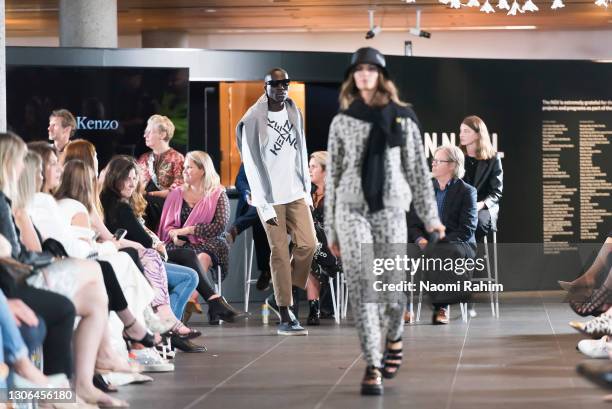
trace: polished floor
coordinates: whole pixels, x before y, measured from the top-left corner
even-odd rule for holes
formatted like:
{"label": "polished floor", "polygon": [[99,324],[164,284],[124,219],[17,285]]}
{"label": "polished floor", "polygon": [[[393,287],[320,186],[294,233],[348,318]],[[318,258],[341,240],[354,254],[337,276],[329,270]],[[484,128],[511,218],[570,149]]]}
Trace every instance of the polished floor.
{"label": "polished floor", "polygon": [[437,409],[522,408],[588,408],[611,407],[600,399],[607,393],[577,375],[574,366],[585,359],[575,349],[576,342],[583,337],[566,324],[576,317],[566,304],[561,303],[560,292],[506,294],[502,297],[500,319],[492,318],[488,304],[477,304],[478,316],[465,323],[459,317],[459,310],[456,306],[450,313],[454,319],[447,326],[433,326],[429,324],[430,310],[424,310],[421,322],[405,327],[405,363],[396,379],[385,381],[385,397],[360,397],[358,387],[364,368],[354,330],[349,321],[336,326],[332,320],[326,320],[321,327],[310,327],[309,337],[282,337],[275,335],[275,325],[263,326],[257,313],[248,322],[217,327],[203,326],[204,336],[200,340],[207,345],[209,352],[201,354],[179,354],[175,360],[177,369],[174,373],[152,374],[155,380],[152,384],[123,386],[117,396],[128,400],[133,408],[187,409],[196,408],[296,409],[351,408],[433,408]]}

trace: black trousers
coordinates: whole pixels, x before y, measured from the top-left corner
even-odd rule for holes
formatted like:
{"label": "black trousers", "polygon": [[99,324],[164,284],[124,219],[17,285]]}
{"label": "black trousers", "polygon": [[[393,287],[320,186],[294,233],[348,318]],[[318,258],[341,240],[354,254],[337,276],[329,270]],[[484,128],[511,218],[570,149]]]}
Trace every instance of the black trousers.
{"label": "black trousers", "polygon": [[260,220],[255,207],[250,206],[246,212],[236,218],[233,224],[237,229],[238,235],[250,227],[253,227],[253,238],[255,246],[255,251],[258,269],[260,271],[270,271],[270,248],[265,230]]}
{"label": "black trousers", "polygon": [[108,304],[109,311],[121,311],[127,309],[128,305],[115,273],[110,263],[103,261],[98,261],[101,268],[105,286],[109,301],[109,306]]}
{"label": "black trousers", "polygon": [[476,241],[479,243],[483,243],[483,237],[487,235],[492,229],[492,222],[490,213],[488,209],[484,208],[478,211],[478,222],[475,234]]}
{"label": "black trousers", "polygon": [[44,373],[48,375],[58,373],[63,373],[70,378],[73,371],[73,362],[72,343],[73,329],[76,313],[73,303],[67,298],[59,294],[26,286],[18,286],[13,294],[27,305],[40,317],[44,320],[47,332],[43,345],[44,367]]}
{"label": "black trousers", "polygon": [[138,252],[135,248],[129,247],[128,247],[118,250],[126,253],[131,257],[135,264],[141,272],[142,273],[144,274],[144,268],[140,260],[139,254]]}
{"label": "black trousers", "polygon": [[197,255],[194,250],[185,248],[181,249],[168,250],[168,261],[177,264],[194,269],[198,274],[199,278],[199,282],[196,288],[197,292],[206,300],[215,294],[214,287],[210,281],[197,257]]}

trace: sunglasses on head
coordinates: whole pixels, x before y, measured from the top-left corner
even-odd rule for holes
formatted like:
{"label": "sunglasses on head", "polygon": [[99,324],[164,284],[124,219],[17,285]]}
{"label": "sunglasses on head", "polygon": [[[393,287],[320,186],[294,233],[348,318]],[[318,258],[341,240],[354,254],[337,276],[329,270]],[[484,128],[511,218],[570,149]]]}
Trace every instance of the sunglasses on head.
{"label": "sunglasses on head", "polygon": [[272,87],[277,87],[280,85],[287,87],[290,85],[291,80],[289,79],[284,79],[280,80],[270,80],[266,82],[266,85],[268,85]]}

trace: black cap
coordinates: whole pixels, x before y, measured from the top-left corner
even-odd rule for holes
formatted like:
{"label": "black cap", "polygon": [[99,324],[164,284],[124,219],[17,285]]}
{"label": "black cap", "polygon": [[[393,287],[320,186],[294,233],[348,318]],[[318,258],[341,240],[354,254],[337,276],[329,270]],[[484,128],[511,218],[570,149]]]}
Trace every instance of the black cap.
{"label": "black cap", "polygon": [[374,48],[370,47],[364,47],[359,49],[352,55],[351,59],[351,63],[345,73],[345,78],[348,77],[354,68],[356,66],[360,64],[370,64],[375,65],[379,67],[386,77],[388,77],[388,73],[386,69],[386,63],[384,55]]}

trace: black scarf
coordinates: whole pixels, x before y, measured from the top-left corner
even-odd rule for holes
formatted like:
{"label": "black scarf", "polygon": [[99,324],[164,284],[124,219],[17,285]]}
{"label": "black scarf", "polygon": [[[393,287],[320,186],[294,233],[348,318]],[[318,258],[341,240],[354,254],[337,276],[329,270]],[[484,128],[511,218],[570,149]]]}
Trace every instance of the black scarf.
{"label": "black scarf", "polygon": [[401,118],[411,118],[418,126],[418,121],[414,112],[411,108],[400,106],[392,102],[383,107],[372,107],[367,105],[361,99],[357,99],[342,113],[373,124],[368,137],[361,171],[362,187],[367,204],[371,213],[379,211],[384,208],[383,198],[385,178],[385,147],[394,147],[405,145],[406,139],[401,127]]}

